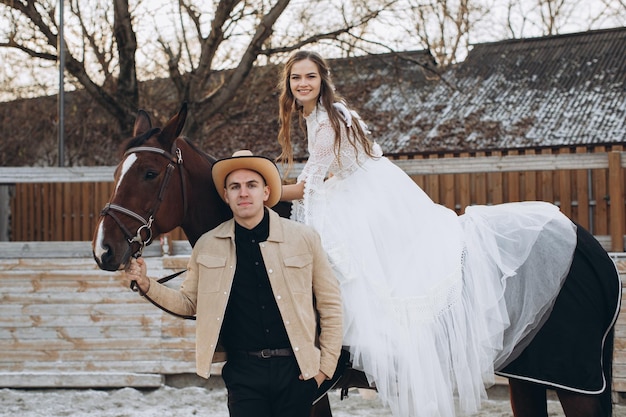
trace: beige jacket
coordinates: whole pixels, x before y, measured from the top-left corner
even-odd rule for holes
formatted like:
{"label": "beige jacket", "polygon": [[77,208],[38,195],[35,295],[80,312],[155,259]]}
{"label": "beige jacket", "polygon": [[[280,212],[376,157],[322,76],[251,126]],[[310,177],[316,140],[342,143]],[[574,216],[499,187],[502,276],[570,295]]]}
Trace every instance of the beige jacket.
{"label": "beige jacket", "polygon": [[[305,379],[311,378],[321,371],[330,376],[334,374],[342,344],[342,308],[338,283],[323,249],[319,235],[312,228],[280,217],[270,209],[270,230],[268,240],[259,244],[274,295],[299,367]],[[231,219],[203,235],[195,245],[191,255],[185,279],[179,290],[169,288],[152,280],[147,296],[160,305],[175,313],[183,315],[196,315],[196,371],[201,377],[209,378],[211,363],[226,360],[225,354],[218,348],[218,339],[234,276],[236,264],[234,233],[234,220]],[[317,316],[321,331],[317,334]]]}

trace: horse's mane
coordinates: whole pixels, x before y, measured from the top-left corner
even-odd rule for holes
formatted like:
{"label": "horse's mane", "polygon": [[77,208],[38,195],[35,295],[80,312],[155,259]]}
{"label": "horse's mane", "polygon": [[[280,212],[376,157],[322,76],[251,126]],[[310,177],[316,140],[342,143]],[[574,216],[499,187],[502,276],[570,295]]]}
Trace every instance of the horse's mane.
{"label": "horse's mane", "polygon": [[153,128],[137,136],[131,138],[122,143],[122,145],[120,148],[122,156],[126,151],[132,148],[136,147],[141,146],[151,137],[156,134],[157,134],[162,130],[159,128]]}
{"label": "horse's mane", "polygon": [[179,137],[186,142],[191,148],[206,159],[211,165],[217,161],[218,160],[214,156],[209,154],[202,150],[194,143],[188,138],[184,136]]}

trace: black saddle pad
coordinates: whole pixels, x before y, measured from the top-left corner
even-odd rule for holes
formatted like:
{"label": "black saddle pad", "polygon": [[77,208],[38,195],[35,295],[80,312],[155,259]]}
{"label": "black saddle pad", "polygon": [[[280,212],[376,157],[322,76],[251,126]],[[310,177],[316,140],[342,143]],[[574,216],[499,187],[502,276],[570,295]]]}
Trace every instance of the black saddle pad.
{"label": "black saddle pad", "polygon": [[495,373],[502,376],[519,379],[590,394],[602,393],[606,385],[605,375],[610,375],[613,344],[613,328],[619,311],[621,298],[621,283],[614,263],[596,239],[586,230],[578,225],[577,234],[577,245],[569,273],[557,298],[549,317],[530,343],[517,358]]}

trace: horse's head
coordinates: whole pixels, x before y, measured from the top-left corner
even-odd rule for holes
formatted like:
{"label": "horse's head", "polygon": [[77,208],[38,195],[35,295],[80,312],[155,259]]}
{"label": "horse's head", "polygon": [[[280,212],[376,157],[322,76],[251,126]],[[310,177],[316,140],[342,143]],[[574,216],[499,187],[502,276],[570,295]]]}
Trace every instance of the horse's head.
{"label": "horse's head", "polygon": [[95,260],[101,269],[112,271],[125,268],[131,256],[139,256],[144,247],[161,234],[182,225],[192,246],[200,235],[227,218],[229,213],[216,191],[211,178],[211,167],[214,160],[198,150],[180,135],[187,117],[187,108],[184,104],[180,111],[162,129],[153,127],[149,115],[144,111],[139,111],[134,127],[133,138],[126,143],[124,155],[115,172],[115,187],[110,200],[103,209],[94,236],[92,247]]}

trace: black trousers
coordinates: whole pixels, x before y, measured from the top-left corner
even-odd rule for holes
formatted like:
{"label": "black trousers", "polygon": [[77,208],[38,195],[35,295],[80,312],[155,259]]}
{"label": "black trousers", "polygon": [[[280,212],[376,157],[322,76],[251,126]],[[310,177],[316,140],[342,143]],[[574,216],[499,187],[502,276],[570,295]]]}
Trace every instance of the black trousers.
{"label": "black trousers", "polygon": [[314,378],[303,381],[299,379],[300,371],[294,356],[263,359],[245,355],[233,355],[229,354],[229,358],[222,370],[222,376],[228,392],[228,408],[230,417],[309,417],[312,405],[317,389],[317,384]]}

